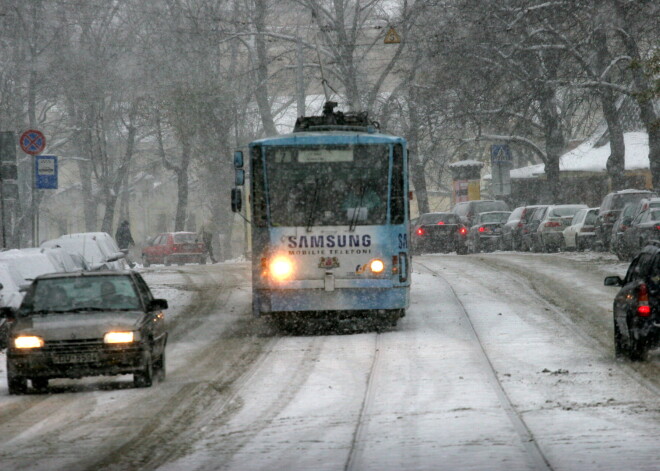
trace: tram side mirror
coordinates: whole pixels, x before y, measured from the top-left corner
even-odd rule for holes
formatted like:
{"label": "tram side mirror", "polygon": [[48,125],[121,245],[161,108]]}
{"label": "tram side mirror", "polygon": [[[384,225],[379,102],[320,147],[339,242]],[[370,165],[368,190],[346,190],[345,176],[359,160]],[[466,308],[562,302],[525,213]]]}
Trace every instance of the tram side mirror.
{"label": "tram side mirror", "polygon": [[235,186],[240,186],[244,185],[245,179],[245,171],[242,169],[236,169],[235,172]]}
{"label": "tram side mirror", "polygon": [[237,188],[233,188],[231,191],[231,208],[232,212],[240,212],[242,208],[242,194],[241,189]]}
{"label": "tram side mirror", "polygon": [[243,167],[244,163],[243,156],[243,152],[241,151],[235,151],[234,154],[234,166],[236,169],[240,169]]}

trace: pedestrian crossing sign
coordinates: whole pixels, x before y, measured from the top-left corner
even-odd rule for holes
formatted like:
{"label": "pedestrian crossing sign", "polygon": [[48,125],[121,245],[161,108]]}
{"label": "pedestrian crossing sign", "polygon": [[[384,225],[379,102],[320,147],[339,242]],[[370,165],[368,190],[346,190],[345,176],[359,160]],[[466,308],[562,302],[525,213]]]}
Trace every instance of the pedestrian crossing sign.
{"label": "pedestrian crossing sign", "polygon": [[385,37],[384,42],[386,44],[397,44],[401,42],[400,36],[398,34],[392,26],[387,33]]}

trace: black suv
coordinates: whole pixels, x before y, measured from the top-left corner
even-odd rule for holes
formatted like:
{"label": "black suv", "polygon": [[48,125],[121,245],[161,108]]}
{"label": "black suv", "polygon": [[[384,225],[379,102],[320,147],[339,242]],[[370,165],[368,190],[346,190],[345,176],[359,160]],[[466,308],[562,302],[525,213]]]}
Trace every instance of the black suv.
{"label": "black suv", "polygon": [[620,290],[615,297],[613,307],[615,353],[617,357],[625,356],[634,361],[645,360],[648,350],[660,346],[660,243],[654,243],[644,247],[631,263],[623,280],[618,276],[609,276],[605,278],[604,284],[608,286],[621,286]]}
{"label": "black suv", "polygon": [[632,189],[628,189],[610,193],[605,196],[600,206],[599,215],[595,224],[596,244],[600,246],[601,250],[607,251],[611,249],[611,239],[613,226],[624,206],[630,203],[635,203],[643,199],[657,196],[652,191]]}
{"label": "black suv", "polygon": [[474,218],[480,213],[494,211],[509,211],[509,208],[505,201],[498,200],[474,200],[470,201],[456,203],[452,211],[455,214],[460,218],[460,222],[468,228],[472,227],[474,224]]}
{"label": "black suv", "polygon": [[146,283],[137,272],[107,272],[77,272],[42,275],[34,280],[15,315],[9,331],[7,354],[7,381],[10,394],[26,393],[28,378],[36,390],[46,390],[50,378],[80,378],[84,376],[133,374],[135,387],[150,387],[155,372],[163,379],[165,372],[165,349],[167,338],[163,310],[168,308],[167,300],[154,298]]}

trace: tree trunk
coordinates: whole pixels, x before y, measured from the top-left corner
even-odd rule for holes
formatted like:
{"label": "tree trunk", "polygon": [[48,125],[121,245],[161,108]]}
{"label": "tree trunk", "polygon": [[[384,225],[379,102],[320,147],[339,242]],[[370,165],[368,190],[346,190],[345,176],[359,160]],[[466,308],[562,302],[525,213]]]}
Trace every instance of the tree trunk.
{"label": "tree trunk", "polygon": [[185,230],[185,225],[187,213],[189,189],[188,178],[188,170],[190,162],[190,147],[187,139],[182,139],[181,146],[182,144],[181,163],[175,171],[177,179],[177,204],[174,228],[175,231],[181,231]]}
{"label": "tree trunk", "polygon": [[255,40],[257,56],[256,81],[255,95],[265,133],[269,136],[278,135],[274,122],[268,94],[268,53],[265,38],[262,32],[266,31],[265,21],[267,1],[263,0],[255,0],[255,24],[257,31],[255,35]]}
{"label": "tree trunk", "polygon": [[[625,146],[624,142],[623,129],[620,122],[619,113],[615,104],[615,96],[610,88],[601,88],[598,93],[601,100],[603,113],[608,127],[608,132],[610,139],[610,154],[607,160],[606,168],[612,185],[612,190],[620,190],[624,188],[625,184]],[[594,40],[596,47],[596,58],[598,74],[603,73],[610,62],[611,58],[607,45],[607,36],[604,28],[597,28],[594,34]]]}
{"label": "tree trunk", "polygon": [[616,0],[615,4],[619,17],[622,21],[623,25],[620,35],[626,49],[627,54],[631,57],[632,61],[630,69],[633,77],[634,87],[634,94],[640,110],[640,118],[644,125],[648,134],[649,144],[649,162],[653,188],[660,189],[660,120],[655,110],[653,102],[653,87],[647,76],[643,67],[643,63],[636,39],[632,36],[634,29],[627,15],[627,6]]}

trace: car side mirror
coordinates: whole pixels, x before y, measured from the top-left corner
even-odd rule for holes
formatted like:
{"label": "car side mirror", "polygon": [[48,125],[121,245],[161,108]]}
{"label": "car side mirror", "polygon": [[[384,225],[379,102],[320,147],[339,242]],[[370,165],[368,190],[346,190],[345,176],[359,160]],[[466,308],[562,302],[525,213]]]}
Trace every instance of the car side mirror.
{"label": "car side mirror", "polygon": [[242,168],[244,164],[243,153],[242,151],[235,151],[234,154],[234,166],[237,170]]}
{"label": "car side mirror", "polygon": [[604,283],[605,286],[623,286],[623,280],[618,276],[609,276],[605,278]]}
{"label": "car side mirror", "polygon": [[160,310],[164,310],[168,309],[168,303],[166,299],[165,299],[155,298],[157,299],[152,299],[150,303],[149,304],[148,309],[149,311]]}
{"label": "car side mirror", "polygon": [[236,169],[235,172],[235,186],[240,186],[244,185],[245,181],[245,170],[241,169]]}
{"label": "car side mirror", "polygon": [[13,322],[15,319],[15,312],[13,308],[9,307],[4,307],[0,308],[0,318],[4,318],[9,322]]}

